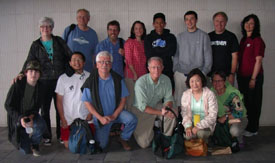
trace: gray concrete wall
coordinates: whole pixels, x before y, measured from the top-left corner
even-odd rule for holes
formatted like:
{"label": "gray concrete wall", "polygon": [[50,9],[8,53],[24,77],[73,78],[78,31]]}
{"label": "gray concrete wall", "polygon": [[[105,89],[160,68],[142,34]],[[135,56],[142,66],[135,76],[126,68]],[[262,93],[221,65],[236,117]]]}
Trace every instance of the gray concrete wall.
{"label": "gray concrete wall", "polygon": [[[272,97],[275,97],[275,82],[272,71],[274,70],[275,66],[274,62],[275,58],[275,48],[274,44],[275,40],[274,34],[275,24],[275,1],[271,0],[0,0],[0,107],[0,126],[6,126],[6,112],[4,108],[4,103],[7,92],[11,84],[11,80],[19,73],[25,60],[32,41],[39,37],[38,19],[43,16],[48,16],[53,18],[55,22],[54,34],[61,36],[65,27],[72,23],[76,23],[75,16],[76,9],[85,8],[91,12],[91,19],[88,25],[96,30],[100,40],[106,39],[106,25],[108,21],[115,19],[121,23],[121,32],[120,36],[127,40],[132,23],[136,20],[140,20],[144,22],[148,31],[152,31],[152,18],[155,12],[165,12],[167,19],[167,27],[172,33],[177,34],[185,30],[183,19],[184,13],[189,10],[195,10],[198,14],[198,27],[207,32],[213,31],[212,16],[216,11],[224,11],[228,14],[229,18],[227,29],[235,33],[240,40],[241,32],[240,23],[243,18],[249,14],[254,13],[258,15],[261,22],[261,32],[266,45],[265,57],[263,61],[265,72],[264,95],[261,120],[261,125],[275,125],[274,111],[275,101]],[[52,121],[54,126],[54,112],[52,107]]]}

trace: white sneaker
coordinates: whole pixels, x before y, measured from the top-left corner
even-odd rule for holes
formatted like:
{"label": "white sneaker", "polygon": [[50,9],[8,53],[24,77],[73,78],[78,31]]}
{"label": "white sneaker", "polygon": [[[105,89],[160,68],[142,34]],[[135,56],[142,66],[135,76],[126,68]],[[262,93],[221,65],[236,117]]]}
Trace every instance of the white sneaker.
{"label": "white sneaker", "polygon": [[254,136],[258,134],[258,132],[256,132],[252,133],[254,132],[244,131],[243,136],[250,137]]}
{"label": "white sneaker", "polygon": [[41,155],[39,149],[39,145],[35,146],[32,146],[31,151],[32,149],[33,155],[33,156],[37,157]]}

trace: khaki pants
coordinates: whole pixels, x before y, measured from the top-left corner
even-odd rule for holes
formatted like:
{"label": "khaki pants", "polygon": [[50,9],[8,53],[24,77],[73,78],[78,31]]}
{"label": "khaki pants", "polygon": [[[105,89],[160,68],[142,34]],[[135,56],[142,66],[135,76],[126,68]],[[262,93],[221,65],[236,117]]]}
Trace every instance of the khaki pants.
{"label": "khaki pants", "polygon": [[135,95],[134,88],[135,84],[134,80],[129,78],[125,78],[125,80],[126,86],[129,92],[129,96],[126,97],[126,110],[130,111],[131,113],[133,109],[132,109],[134,101]]}
{"label": "khaki pants", "polygon": [[185,82],[187,78],[184,74],[177,71],[174,74],[175,87],[175,91],[174,96],[176,97],[174,97],[176,102],[176,106],[181,106],[181,98],[184,91],[188,89],[186,86]]}
{"label": "khaki pants", "polygon": [[[138,119],[138,123],[135,131],[134,132],[134,136],[136,140],[136,141],[141,148],[146,148],[150,145],[152,140],[153,140],[154,135],[153,126],[154,128],[154,123],[156,118],[162,119],[162,116],[153,115],[143,112],[142,112],[138,109],[133,107],[132,113],[134,113]],[[171,136],[173,133],[174,128],[176,125],[176,118],[170,119],[165,117],[164,120],[164,135],[169,136]],[[159,109],[161,109],[163,104],[159,103],[156,108]]]}
{"label": "khaki pants", "polygon": [[186,137],[188,136],[184,135],[185,139],[188,140],[195,138],[203,139],[206,143],[208,143],[208,139],[211,134],[211,132],[209,128],[205,128],[207,129],[202,129],[198,131],[196,135],[192,135],[191,137]]}

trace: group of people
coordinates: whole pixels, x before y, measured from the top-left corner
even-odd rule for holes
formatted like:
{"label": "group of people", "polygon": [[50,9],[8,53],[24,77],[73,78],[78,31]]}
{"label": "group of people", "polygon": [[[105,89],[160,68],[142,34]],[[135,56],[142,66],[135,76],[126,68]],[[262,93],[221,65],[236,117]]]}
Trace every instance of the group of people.
{"label": "group of people", "polygon": [[[185,129],[185,136],[187,140],[194,138],[202,138],[207,142],[208,137],[213,134],[216,124],[230,122],[230,133],[242,143],[242,134],[249,136],[257,135],[261,110],[263,77],[262,59],[264,55],[265,46],[260,34],[260,25],[258,17],[252,14],[244,18],[241,24],[243,36],[239,46],[237,38],[233,33],[225,29],[228,18],[224,12],[217,12],[213,17],[214,31],[208,34],[197,27],[198,16],[195,11],[189,11],[185,13],[184,20],[187,30],[176,37],[166,27],[166,19],[164,13],[156,13],[153,18],[154,29],[147,36],[144,23],[140,21],[135,21],[132,26],[129,39],[125,41],[119,37],[120,25],[115,19],[107,24],[107,38],[100,42],[95,31],[87,25],[91,17],[87,9],[79,9],[76,16],[77,24],[70,25],[64,30],[63,38],[53,35],[54,21],[48,17],[40,18],[39,25],[41,37],[32,43],[28,56],[20,73],[14,80],[6,99],[5,106],[8,113],[9,140],[19,149],[26,153],[31,153],[35,156],[39,156],[39,144],[43,138],[44,145],[51,145],[52,138],[50,116],[50,108],[52,99],[54,99],[56,114],[56,138],[68,148],[68,141],[70,133],[70,127],[74,120],[78,118],[88,121],[90,127],[100,148],[105,149],[108,144],[111,127],[115,123],[121,123],[120,142],[125,150],[132,150],[128,140],[133,136],[140,147],[145,148],[149,146],[154,136],[153,128],[156,120],[164,116],[164,135],[171,136],[177,121],[175,116],[166,107],[173,109],[176,113],[180,112],[183,119],[182,124]],[[239,90],[234,87],[236,73]],[[29,127],[33,129],[32,133],[26,132]]]}

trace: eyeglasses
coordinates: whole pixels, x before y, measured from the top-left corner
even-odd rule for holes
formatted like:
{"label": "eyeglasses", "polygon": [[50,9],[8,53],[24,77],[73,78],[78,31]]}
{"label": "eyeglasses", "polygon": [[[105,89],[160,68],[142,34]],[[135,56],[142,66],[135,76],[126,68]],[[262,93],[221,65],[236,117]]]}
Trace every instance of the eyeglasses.
{"label": "eyeglasses", "polygon": [[213,83],[219,83],[224,82],[224,80],[212,80]]}
{"label": "eyeglasses", "polygon": [[71,59],[72,62],[83,62],[83,59],[77,59],[73,58],[75,59]]}
{"label": "eyeglasses", "polygon": [[85,73],[82,73],[79,79],[82,80],[84,79],[85,75]]}
{"label": "eyeglasses", "polygon": [[97,63],[102,64],[103,65],[104,64],[109,65],[113,62],[109,61],[97,61]]}
{"label": "eyeglasses", "polygon": [[39,27],[42,28],[49,28],[47,29],[53,28],[51,26],[43,25]]}
{"label": "eyeglasses", "polygon": [[162,66],[150,66],[148,67],[155,70],[155,69],[159,69],[158,70],[162,69]]}

